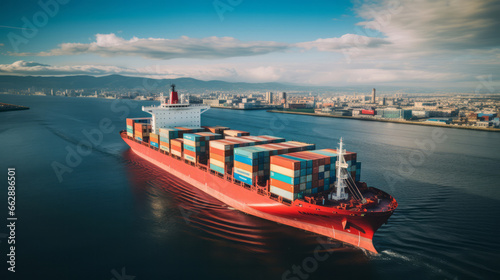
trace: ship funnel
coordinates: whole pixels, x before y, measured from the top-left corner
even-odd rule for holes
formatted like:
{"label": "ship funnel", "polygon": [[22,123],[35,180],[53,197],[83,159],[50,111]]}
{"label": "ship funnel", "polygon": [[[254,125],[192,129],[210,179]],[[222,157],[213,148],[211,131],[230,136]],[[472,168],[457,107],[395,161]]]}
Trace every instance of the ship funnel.
{"label": "ship funnel", "polygon": [[171,90],[170,95],[169,104],[178,104],[178,94],[175,90],[175,86],[173,83],[171,86]]}

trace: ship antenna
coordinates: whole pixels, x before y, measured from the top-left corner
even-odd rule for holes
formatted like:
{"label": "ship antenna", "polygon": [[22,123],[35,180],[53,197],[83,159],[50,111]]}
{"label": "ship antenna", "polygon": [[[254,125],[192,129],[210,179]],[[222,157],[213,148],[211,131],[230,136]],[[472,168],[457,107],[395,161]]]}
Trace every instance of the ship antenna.
{"label": "ship antenna", "polygon": [[345,191],[346,186],[351,192],[351,193],[355,199],[365,203],[366,201],[358,188],[355,183],[355,182],[347,171],[348,165],[345,161],[344,155],[345,151],[343,147],[343,141],[341,137],[339,144],[339,147],[337,151],[338,155],[336,166],[336,174],[337,180],[335,185],[337,189],[335,194],[331,195],[332,199],[337,200],[344,200],[348,199],[348,195]]}
{"label": "ship antenna", "polygon": [[337,151],[336,172],[336,177],[337,179],[335,184],[336,188],[336,194],[332,194],[332,199],[337,200],[344,200],[348,199],[348,195],[345,191],[346,185],[345,180],[346,182],[347,177],[342,171],[348,167],[348,166],[344,159],[343,141],[340,137],[339,147]]}

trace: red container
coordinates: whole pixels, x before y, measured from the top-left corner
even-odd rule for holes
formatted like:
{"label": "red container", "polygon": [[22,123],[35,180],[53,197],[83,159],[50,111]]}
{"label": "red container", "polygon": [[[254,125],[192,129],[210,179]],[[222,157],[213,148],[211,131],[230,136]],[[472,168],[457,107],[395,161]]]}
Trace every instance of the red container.
{"label": "red container", "polygon": [[163,146],[169,147],[170,146],[167,142],[161,141],[158,143]]}
{"label": "red container", "polygon": [[361,114],[366,115],[375,115],[376,111],[374,110],[361,110]]}
{"label": "red container", "polygon": [[270,185],[271,185],[286,191],[296,193],[300,192],[300,186],[298,185],[293,185],[282,182],[278,180],[272,179],[270,179]]}
{"label": "red container", "polygon": [[209,156],[212,160],[213,159],[217,160],[221,162],[225,162],[225,157],[221,155],[212,153],[211,152]]}
{"label": "red container", "polygon": [[252,166],[236,161],[234,161],[234,167],[237,168],[247,171],[251,173],[257,172],[258,170],[258,165]]}
{"label": "red container", "polygon": [[194,152],[186,149],[185,151],[184,149],[184,154],[187,155],[191,156],[196,158],[197,154]]}
{"label": "red container", "polygon": [[155,142],[158,143],[159,139],[159,135],[158,134],[150,133],[150,139]]}
{"label": "red container", "polygon": [[275,155],[277,156],[271,156],[270,159],[270,163],[278,166],[293,170],[300,170],[300,161],[287,158],[279,156]]}

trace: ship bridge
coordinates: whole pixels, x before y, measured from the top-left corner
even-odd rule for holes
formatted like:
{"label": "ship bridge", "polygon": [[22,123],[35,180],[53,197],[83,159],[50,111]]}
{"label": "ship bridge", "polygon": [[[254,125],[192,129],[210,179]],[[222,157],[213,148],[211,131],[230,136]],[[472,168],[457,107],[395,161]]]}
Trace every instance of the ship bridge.
{"label": "ship bridge", "polygon": [[191,104],[183,98],[181,98],[181,103],[178,103],[177,91],[175,93],[175,85],[172,85],[172,90],[170,93],[170,98],[168,103],[164,103],[163,94],[160,106],[143,106],[142,110],[152,115],[152,119],[151,123],[153,132],[159,134],[158,128],[174,127],[201,127],[201,114],[210,109],[209,105],[201,104]]}

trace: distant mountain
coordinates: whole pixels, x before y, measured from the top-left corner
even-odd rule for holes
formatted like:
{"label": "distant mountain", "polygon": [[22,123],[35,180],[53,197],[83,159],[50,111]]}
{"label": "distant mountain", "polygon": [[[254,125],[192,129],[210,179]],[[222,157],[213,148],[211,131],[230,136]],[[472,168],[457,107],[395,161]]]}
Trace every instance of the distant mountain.
{"label": "distant mountain", "polygon": [[217,91],[221,91],[225,92],[230,91],[235,92],[258,91],[263,92],[268,91],[277,92],[284,91],[288,92],[317,93],[354,93],[364,95],[371,95],[372,86],[377,88],[377,94],[398,93],[428,93],[467,92],[472,93],[474,89],[458,88],[446,88],[404,87],[375,85],[371,86],[365,85],[345,87],[311,86],[296,85],[271,82],[272,83],[260,83],[228,82],[217,80],[204,81],[191,78],[163,79],[155,79],[140,77],[134,77],[118,75],[112,75],[97,77],[85,75],[53,77],[29,76],[16,76],[0,75],[0,91],[5,91],[10,89],[19,90],[27,90],[28,88],[61,90],[62,89],[83,89],[88,91],[101,90],[153,92],[167,91],[170,84],[176,84],[180,92],[201,93]]}
{"label": "distant mountain", "polygon": [[199,92],[214,91],[245,91],[252,90],[261,91],[265,90],[274,91],[285,91],[290,90],[309,91],[311,87],[288,85],[277,83],[260,83],[228,82],[216,80],[204,81],[191,78],[163,79],[155,79],[139,77],[133,77],[117,75],[113,75],[98,77],[83,75],[74,76],[54,77],[26,76],[0,76],[0,89],[16,89],[20,90],[32,87],[48,89],[75,89],[98,90],[102,89],[115,90],[161,91],[167,89],[171,83],[176,84],[181,91]]}

